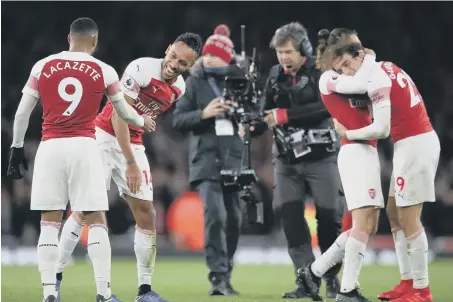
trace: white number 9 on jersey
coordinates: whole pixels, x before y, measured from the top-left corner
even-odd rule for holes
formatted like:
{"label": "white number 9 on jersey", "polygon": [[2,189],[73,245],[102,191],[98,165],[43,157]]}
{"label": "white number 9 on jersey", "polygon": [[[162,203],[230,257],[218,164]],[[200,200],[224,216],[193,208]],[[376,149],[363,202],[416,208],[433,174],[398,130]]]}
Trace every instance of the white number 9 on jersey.
{"label": "white number 9 on jersey", "polygon": [[[71,103],[69,107],[63,112],[62,116],[70,116],[78,106],[82,98],[83,92],[83,87],[81,82],[77,79],[73,77],[68,77],[61,80],[58,86],[58,93],[62,100],[66,101]],[[66,92],[66,87],[70,85],[74,86],[74,91],[71,95]]]}

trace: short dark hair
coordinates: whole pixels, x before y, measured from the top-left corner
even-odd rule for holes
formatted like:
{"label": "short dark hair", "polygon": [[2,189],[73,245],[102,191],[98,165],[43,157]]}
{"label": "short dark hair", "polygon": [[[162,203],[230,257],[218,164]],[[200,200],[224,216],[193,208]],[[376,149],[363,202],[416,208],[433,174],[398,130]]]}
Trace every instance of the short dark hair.
{"label": "short dark hair", "polygon": [[293,41],[295,48],[299,50],[302,40],[308,36],[306,28],[302,24],[298,22],[293,22],[280,27],[277,29],[275,33],[270,42],[270,47],[273,49],[280,46],[285,44],[289,41]]}
{"label": "short dark hair", "polygon": [[71,26],[70,27],[70,34],[87,35],[97,34],[98,32],[98,27],[95,21],[89,18],[85,17],[81,17],[72,22]]}
{"label": "short dark hair", "polygon": [[359,36],[358,35],[357,31],[353,30],[354,29],[342,28],[336,28],[331,31],[329,36],[327,40],[327,45],[329,46],[335,44],[339,42],[343,39],[348,36],[355,35]]}
{"label": "short dark hair", "polygon": [[187,32],[180,35],[175,39],[174,43],[181,42],[185,43],[188,47],[195,51],[196,52],[198,58],[201,54],[203,45],[200,35],[194,33],[188,32]]}

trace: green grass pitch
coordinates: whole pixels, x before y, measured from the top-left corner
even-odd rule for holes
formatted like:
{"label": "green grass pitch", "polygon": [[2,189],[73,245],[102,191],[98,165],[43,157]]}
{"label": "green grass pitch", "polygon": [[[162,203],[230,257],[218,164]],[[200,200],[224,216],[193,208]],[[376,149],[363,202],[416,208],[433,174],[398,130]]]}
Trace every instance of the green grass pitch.
{"label": "green grass pitch", "polygon": [[[158,258],[153,279],[153,288],[163,297],[172,302],[247,302],[258,301],[262,302],[283,301],[280,294],[294,288],[294,278],[292,267],[288,266],[241,265],[236,267],[233,277],[233,285],[242,295],[235,297],[209,297],[207,294],[209,287],[207,279],[207,269],[202,260],[186,259]],[[41,289],[39,273],[36,266],[22,267],[3,266],[2,271],[2,278],[1,302],[12,302],[41,301]],[[62,287],[61,302],[94,302],[95,288],[92,269],[91,265],[79,260],[75,265],[66,268]],[[376,294],[393,286],[398,282],[398,271],[397,267],[365,266],[361,272],[360,281],[363,293],[373,301],[377,301]],[[112,290],[122,301],[133,302],[136,294],[136,264],[134,260],[121,260],[115,259],[112,266]],[[430,264],[431,288],[436,302],[453,302],[453,260],[442,260]]]}

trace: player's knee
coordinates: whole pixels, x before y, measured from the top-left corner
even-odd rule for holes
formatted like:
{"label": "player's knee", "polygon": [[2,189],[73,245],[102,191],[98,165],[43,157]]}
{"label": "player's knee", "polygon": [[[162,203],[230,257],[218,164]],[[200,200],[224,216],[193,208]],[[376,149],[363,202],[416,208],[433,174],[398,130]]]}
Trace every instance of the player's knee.
{"label": "player's knee", "polygon": [[85,223],[84,219],[84,215],[83,212],[73,212],[72,211],[71,216],[79,225],[83,225]]}
{"label": "player's knee", "polygon": [[99,225],[106,225],[106,218],[104,212],[100,211],[88,212],[83,212],[85,223],[88,226],[90,226],[94,224]]}
{"label": "player's knee", "polygon": [[415,206],[406,207],[402,207],[398,209],[398,220],[400,225],[403,230],[411,230],[416,229],[420,227],[422,227],[421,218],[420,220],[421,209],[421,205],[413,205]]}
{"label": "player's knee", "polygon": [[379,209],[371,209],[367,220],[367,226],[366,233],[370,236],[375,235],[378,229],[379,219]]}
{"label": "player's knee", "polygon": [[43,221],[56,222],[58,223],[62,221],[63,214],[62,211],[41,211],[41,220]]}

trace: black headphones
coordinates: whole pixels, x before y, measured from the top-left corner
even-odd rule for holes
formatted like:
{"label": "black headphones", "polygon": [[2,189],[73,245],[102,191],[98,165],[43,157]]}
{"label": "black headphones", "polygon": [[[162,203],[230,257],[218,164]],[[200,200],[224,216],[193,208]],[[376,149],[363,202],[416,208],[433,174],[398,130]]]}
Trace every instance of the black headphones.
{"label": "black headphones", "polygon": [[302,55],[305,56],[312,56],[313,54],[313,48],[311,43],[306,35],[304,35],[301,42],[299,46],[299,50]]}

